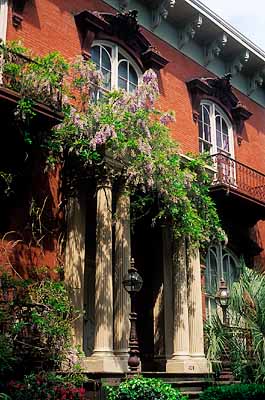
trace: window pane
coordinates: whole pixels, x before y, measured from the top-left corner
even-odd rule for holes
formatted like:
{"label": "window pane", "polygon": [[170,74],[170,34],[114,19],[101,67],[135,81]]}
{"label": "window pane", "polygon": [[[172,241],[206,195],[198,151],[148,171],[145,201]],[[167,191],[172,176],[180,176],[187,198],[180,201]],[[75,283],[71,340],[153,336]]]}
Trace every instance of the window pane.
{"label": "window pane", "polygon": [[222,132],[227,135],[228,135],[228,128],[227,124],[223,118],[222,121]]}
{"label": "window pane", "polygon": [[101,59],[102,64],[101,64],[103,68],[104,68],[110,71],[111,69],[111,61],[109,55],[106,50],[102,47],[102,61]]}
{"label": "window pane", "polygon": [[118,88],[121,89],[127,90],[127,80],[123,79],[119,77],[118,80]]}
{"label": "window pane", "polygon": [[203,108],[203,122],[209,125],[210,125],[210,106],[208,105],[204,105],[202,106]]}
{"label": "window pane", "polygon": [[103,68],[102,69],[101,71],[103,75],[103,83],[105,88],[109,90],[111,89],[111,75],[110,71]]}
{"label": "window pane", "polygon": [[222,149],[222,136],[220,131],[217,131],[216,134],[217,147],[221,149]]}
{"label": "window pane", "polygon": [[136,89],[137,85],[130,83],[129,84],[129,92],[132,92]]}
{"label": "window pane", "polygon": [[123,78],[127,80],[128,80],[128,63],[127,61],[123,61],[119,63],[118,72],[119,77]]}
{"label": "window pane", "polygon": [[204,124],[204,139],[209,142],[211,142],[211,132],[210,125],[206,124]]}
{"label": "window pane", "polygon": [[221,118],[218,114],[216,117],[216,129],[217,131],[222,132],[221,122]]}
{"label": "window pane", "polygon": [[223,135],[223,149],[228,152],[229,152],[229,140],[228,135]]}
{"label": "window pane", "polygon": [[91,49],[91,58],[94,63],[99,67],[100,67],[100,47],[98,46],[93,46]]}
{"label": "window pane", "polygon": [[130,64],[129,67],[129,78],[130,82],[134,84],[135,85],[139,84],[138,83],[138,78],[136,72],[132,66]]}

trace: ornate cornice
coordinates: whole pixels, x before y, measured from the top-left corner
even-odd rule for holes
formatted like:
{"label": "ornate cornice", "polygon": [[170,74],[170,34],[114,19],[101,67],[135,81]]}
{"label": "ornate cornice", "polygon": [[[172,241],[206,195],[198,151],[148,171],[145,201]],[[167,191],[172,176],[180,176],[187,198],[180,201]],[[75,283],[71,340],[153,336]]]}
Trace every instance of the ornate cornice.
{"label": "ornate cornice", "polygon": [[131,52],[134,57],[140,62],[143,69],[151,68],[158,70],[165,66],[168,62],[151,44],[143,34],[137,20],[137,11],[134,10],[126,12],[122,12],[115,14],[102,14],[87,10],[85,10],[75,16],[76,24],[80,35],[82,52],[83,56],[88,59],[90,58],[90,50],[94,40],[104,38],[122,45]]}
{"label": "ornate cornice", "polygon": [[231,74],[227,74],[220,78],[195,78],[187,82],[187,86],[189,90],[191,97],[194,121],[196,122],[198,119],[200,111],[200,104],[203,99],[210,99],[220,105],[227,112],[233,123],[235,129],[238,135],[238,140],[241,144],[242,137],[242,133],[244,122],[250,118],[252,114],[239,100],[233,92],[231,82],[230,84]]}

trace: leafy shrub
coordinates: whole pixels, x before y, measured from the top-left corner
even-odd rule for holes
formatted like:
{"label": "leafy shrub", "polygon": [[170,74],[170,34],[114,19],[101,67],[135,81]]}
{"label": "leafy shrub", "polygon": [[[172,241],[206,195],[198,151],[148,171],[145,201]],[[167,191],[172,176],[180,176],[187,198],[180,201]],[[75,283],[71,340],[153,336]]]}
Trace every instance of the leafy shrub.
{"label": "leafy shrub", "polygon": [[11,396],[12,400],[40,400],[38,399],[47,400],[64,400],[62,399],[80,400],[85,398],[85,389],[81,387],[76,387],[67,376],[64,377],[60,375],[52,374],[40,374],[38,375],[32,374],[27,376],[26,375],[22,382],[18,381],[10,381],[7,386],[7,393]]}
{"label": "leafy shrub", "polygon": [[227,385],[207,388],[200,396],[200,400],[264,400],[265,396],[265,385],[259,384],[236,384],[234,385]]}
{"label": "leafy shrub", "polygon": [[[65,285],[61,282],[52,281],[48,279],[33,283],[23,280],[14,279],[8,275],[2,275],[1,280],[1,284],[0,297],[2,301],[0,313],[0,377],[10,376],[10,372],[25,372],[29,373],[36,365],[45,369],[53,369],[60,366],[61,362],[67,360],[68,353],[71,343],[71,327],[73,319],[77,318],[78,314],[71,305]],[[75,366],[70,364],[70,360],[68,360],[69,368]]]}
{"label": "leafy shrub", "polygon": [[175,389],[169,384],[163,382],[162,380],[154,378],[146,378],[138,376],[121,383],[118,387],[108,386],[105,387],[107,392],[107,399],[110,400],[176,400],[184,400],[188,397],[182,395],[179,390]]}

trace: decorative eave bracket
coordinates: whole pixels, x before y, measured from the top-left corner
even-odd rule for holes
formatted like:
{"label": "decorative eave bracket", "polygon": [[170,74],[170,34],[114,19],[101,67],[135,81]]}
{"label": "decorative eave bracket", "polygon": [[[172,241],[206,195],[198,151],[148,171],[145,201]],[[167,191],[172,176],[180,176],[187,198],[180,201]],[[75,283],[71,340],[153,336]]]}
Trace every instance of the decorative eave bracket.
{"label": "decorative eave bracket", "polygon": [[113,41],[117,39],[124,42],[124,43],[130,51],[134,53],[138,60],[140,60],[144,69],[151,68],[159,70],[165,66],[168,62],[150,43],[144,36],[137,21],[137,12],[136,10],[115,14],[103,14],[86,10],[75,16],[76,25],[77,25],[81,41],[82,54],[86,59],[90,59],[90,51],[93,41],[98,38],[108,38]]}
{"label": "decorative eave bracket", "polygon": [[243,52],[232,61],[232,63],[227,66],[227,72],[232,74],[232,76],[234,76],[240,73],[241,73],[242,70],[245,64],[249,61],[250,57],[250,54],[248,50],[246,50]]}
{"label": "decorative eave bracket", "polygon": [[175,6],[176,2],[176,0],[161,0],[158,5],[155,6],[152,10],[152,21],[151,26],[154,31],[161,23],[162,19],[167,19],[169,11],[169,8],[173,8]]}
{"label": "decorative eave bracket", "polygon": [[28,0],[13,0],[12,3],[12,22],[13,26],[17,29],[21,27],[23,19],[23,16],[25,5],[27,1]]}
{"label": "decorative eave bracket", "polygon": [[263,86],[265,79],[265,68],[261,69],[263,70],[258,71],[249,79],[249,83],[248,94],[249,96],[258,89],[258,88]]}
{"label": "decorative eave bracket", "polygon": [[237,96],[233,93],[230,81],[231,79],[231,74],[227,74],[223,77],[219,78],[195,78],[187,82],[187,86],[191,96],[193,115],[194,122],[197,122],[200,114],[200,102],[205,99],[210,99],[220,105],[227,112],[231,119],[238,137],[238,143],[240,144],[242,140],[242,133],[244,125],[244,122],[250,118],[252,114],[245,106],[241,104]]}
{"label": "decorative eave bracket", "polygon": [[196,33],[201,26],[203,22],[203,19],[201,15],[199,14],[196,19],[192,22],[187,24],[184,28],[184,29],[179,32],[179,36],[178,45],[179,49],[181,49],[191,40],[193,40],[196,34]]}
{"label": "decorative eave bracket", "polygon": [[222,33],[220,37],[219,37],[215,40],[208,46],[205,49],[205,66],[206,66],[212,62],[216,57],[219,57],[223,49],[226,45],[228,40],[228,36],[224,33]]}

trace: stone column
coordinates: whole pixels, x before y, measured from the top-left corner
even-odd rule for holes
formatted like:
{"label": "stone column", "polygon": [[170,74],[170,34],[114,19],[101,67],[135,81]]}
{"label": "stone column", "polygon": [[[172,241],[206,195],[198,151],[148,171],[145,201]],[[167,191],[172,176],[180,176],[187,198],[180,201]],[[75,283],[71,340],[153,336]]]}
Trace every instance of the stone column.
{"label": "stone column", "polygon": [[131,243],[130,232],[130,198],[129,194],[123,186],[117,196],[116,209],[115,242],[115,278],[114,287],[115,291],[114,304],[114,352],[119,358],[124,360],[125,371],[127,371],[128,350],[128,346],[130,326],[129,320],[130,306],[130,301],[128,293],[123,287],[122,281],[130,266]]}
{"label": "stone column", "polygon": [[172,237],[169,226],[164,225],[162,228],[163,255],[163,280],[164,314],[164,326],[165,334],[164,332],[165,344],[165,356],[166,360],[172,357],[173,350],[172,342],[173,332],[173,315],[172,310],[173,306],[172,285],[172,258],[173,254],[172,243]]}
{"label": "stone column", "polygon": [[[65,263],[65,282],[69,289],[71,299],[75,307],[80,310],[83,310],[84,306],[84,280],[85,258],[85,242],[86,220],[86,207],[85,196],[80,193],[77,197],[69,199],[67,211],[67,233],[66,240]],[[73,323],[73,346],[79,345],[83,350],[83,315]]]}
{"label": "stone column", "polygon": [[174,316],[173,325],[173,351],[172,358],[167,361],[166,370],[168,372],[192,372],[192,365],[189,364],[189,326],[188,313],[187,290],[186,252],[185,239],[179,240],[173,262],[173,312]]}
{"label": "stone column", "polygon": [[97,186],[97,210],[96,249],[95,288],[95,321],[94,350],[92,356],[87,358],[83,364],[85,372],[109,373],[124,372],[118,360],[114,357],[113,348],[113,282],[112,259],[112,185],[110,180],[106,177],[99,180]]}
{"label": "stone column", "polygon": [[94,356],[104,357],[113,355],[113,295],[112,272],[112,186],[109,179],[105,178],[98,182],[97,189],[97,220],[96,243],[96,265],[95,288],[95,335]]}
{"label": "stone column", "polygon": [[188,252],[188,299],[189,321],[190,354],[195,364],[194,363],[195,372],[202,373],[209,372],[209,366],[204,353],[204,339],[203,326],[202,303],[201,273],[199,248],[195,248],[189,247]]}

